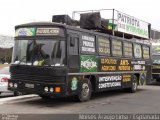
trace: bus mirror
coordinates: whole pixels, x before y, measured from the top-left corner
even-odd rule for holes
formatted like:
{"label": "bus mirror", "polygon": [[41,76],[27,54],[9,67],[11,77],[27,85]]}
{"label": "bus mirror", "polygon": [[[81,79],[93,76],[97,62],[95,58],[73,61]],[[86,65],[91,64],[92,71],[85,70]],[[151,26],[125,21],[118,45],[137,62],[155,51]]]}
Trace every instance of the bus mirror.
{"label": "bus mirror", "polygon": [[70,46],[74,47],[73,46],[75,45],[75,41],[72,37],[70,40]]}

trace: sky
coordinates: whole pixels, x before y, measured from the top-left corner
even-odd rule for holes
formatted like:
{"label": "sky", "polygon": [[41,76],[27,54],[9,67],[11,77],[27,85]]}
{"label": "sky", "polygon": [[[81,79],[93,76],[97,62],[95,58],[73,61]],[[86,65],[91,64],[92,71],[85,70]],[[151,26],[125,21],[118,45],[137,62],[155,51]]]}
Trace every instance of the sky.
{"label": "sky", "polygon": [[106,9],[115,9],[139,19],[151,23],[152,28],[155,29],[160,30],[160,17],[159,13],[160,9],[160,1],[158,0],[0,0],[0,16],[1,14],[0,21],[0,35],[5,35],[14,36],[15,32],[14,29],[15,25],[31,22],[44,21],[51,21],[52,17],[52,15],[65,14],[69,14],[71,17],[73,11],[91,10]]}

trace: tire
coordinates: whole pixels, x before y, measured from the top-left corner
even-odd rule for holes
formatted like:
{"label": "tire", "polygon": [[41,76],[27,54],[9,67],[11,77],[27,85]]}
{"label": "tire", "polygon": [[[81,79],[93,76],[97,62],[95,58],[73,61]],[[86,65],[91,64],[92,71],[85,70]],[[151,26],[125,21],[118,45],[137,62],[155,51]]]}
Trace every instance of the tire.
{"label": "tire", "polygon": [[22,93],[18,91],[15,91],[14,94],[14,96],[18,96],[22,95]]}
{"label": "tire", "polygon": [[129,87],[129,92],[131,93],[135,93],[136,92],[138,87],[138,82],[137,84],[138,80],[136,75],[133,76],[132,85],[130,89]]}
{"label": "tire", "polygon": [[83,102],[90,100],[92,91],[92,87],[91,83],[89,79],[84,79],[82,83],[79,85],[79,90],[78,94],[77,98],[78,96],[78,101]]}
{"label": "tire", "polygon": [[1,91],[0,94],[1,96]]}

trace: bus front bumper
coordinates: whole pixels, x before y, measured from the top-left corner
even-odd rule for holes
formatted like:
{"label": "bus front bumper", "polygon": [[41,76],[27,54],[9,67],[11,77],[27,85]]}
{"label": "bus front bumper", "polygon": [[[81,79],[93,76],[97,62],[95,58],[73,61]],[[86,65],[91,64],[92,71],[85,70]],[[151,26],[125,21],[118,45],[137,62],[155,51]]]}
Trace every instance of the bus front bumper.
{"label": "bus front bumper", "polygon": [[66,87],[65,83],[47,83],[37,82],[25,81],[9,80],[8,87],[9,90],[13,91],[17,91],[28,94],[34,94],[43,95],[55,97],[66,96]]}

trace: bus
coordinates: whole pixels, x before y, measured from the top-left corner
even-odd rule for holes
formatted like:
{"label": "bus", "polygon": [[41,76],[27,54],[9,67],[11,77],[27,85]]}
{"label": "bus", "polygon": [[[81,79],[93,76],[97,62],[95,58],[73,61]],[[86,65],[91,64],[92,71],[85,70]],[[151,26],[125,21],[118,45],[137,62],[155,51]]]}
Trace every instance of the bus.
{"label": "bus", "polygon": [[157,42],[152,42],[152,79],[158,81],[156,82],[160,82],[160,45],[159,41]]}
{"label": "bus", "polygon": [[27,93],[36,94],[45,99],[50,98],[72,96],[81,102],[88,101],[91,97],[92,92],[98,92],[110,90],[120,89],[124,89],[132,93],[136,92],[138,86],[146,84],[146,81],[150,80],[151,76],[151,71],[150,44],[142,42],[143,40],[128,39],[96,31],[81,28],[69,25],[52,22],[33,22],[35,23],[30,23],[19,25],[15,27],[15,42],[13,52],[12,63],[10,67],[11,77],[8,85],[8,89],[12,91],[19,91],[23,93]]}

